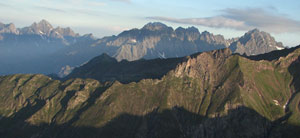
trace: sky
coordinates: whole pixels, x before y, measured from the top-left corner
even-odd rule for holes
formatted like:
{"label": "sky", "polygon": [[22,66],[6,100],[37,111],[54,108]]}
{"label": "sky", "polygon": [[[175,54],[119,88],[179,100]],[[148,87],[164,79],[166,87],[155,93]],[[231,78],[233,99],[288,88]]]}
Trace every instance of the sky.
{"label": "sky", "polygon": [[278,41],[282,42],[286,46],[295,46],[300,44],[300,0],[206,0],[8,0],[0,0],[0,22],[5,23],[13,23],[19,28],[31,25],[34,22],[38,22],[43,19],[49,21],[53,26],[70,27],[76,32],[83,34],[91,33],[98,38],[105,36],[116,35],[125,30],[142,27],[149,22],[162,22],[171,27],[176,28],[180,26],[185,27],[194,26],[198,28],[200,32],[207,31],[216,34],[221,34],[228,38],[239,37],[249,30],[256,28],[269,33]]}

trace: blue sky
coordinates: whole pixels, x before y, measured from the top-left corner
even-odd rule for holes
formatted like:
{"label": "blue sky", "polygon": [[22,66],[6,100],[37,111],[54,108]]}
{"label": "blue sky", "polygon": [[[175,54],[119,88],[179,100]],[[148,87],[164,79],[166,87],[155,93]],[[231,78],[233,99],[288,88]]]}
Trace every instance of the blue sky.
{"label": "blue sky", "polygon": [[133,28],[140,28],[145,24],[149,22],[159,21],[175,28],[179,26],[187,27],[190,26],[196,26],[201,32],[206,30],[215,34],[221,34],[228,38],[235,37],[243,35],[246,31],[255,28],[271,33],[277,41],[281,41],[288,46],[294,46],[300,44],[300,0],[208,0],[203,1],[201,0],[10,0],[8,1],[0,0],[0,22],[7,23],[14,23],[18,27],[28,26],[34,22],[38,22],[42,19],[46,19],[54,26],[70,27],[75,31],[81,34],[92,33],[96,36],[101,37],[120,33],[121,31]]}

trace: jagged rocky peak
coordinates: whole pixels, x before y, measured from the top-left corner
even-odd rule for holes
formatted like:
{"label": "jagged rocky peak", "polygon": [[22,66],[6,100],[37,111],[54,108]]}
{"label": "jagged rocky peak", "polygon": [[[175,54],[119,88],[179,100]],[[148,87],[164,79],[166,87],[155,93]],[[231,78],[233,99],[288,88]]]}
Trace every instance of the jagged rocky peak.
{"label": "jagged rocky peak", "polygon": [[42,21],[41,19],[41,21],[37,23],[33,23],[31,26],[31,28],[36,32],[34,33],[40,34],[38,33],[43,34],[50,34],[50,33],[53,28],[53,26],[47,21],[43,19]]}
{"label": "jagged rocky peak", "polygon": [[270,34],[260,30],[256,28],[252,30],[251,30],[246,33],[240,38],[235,42],[230,45],[231,50],[236,53],[244,54],[245,53],[247,55],[254,55],[266,53],[275,50],[280,50],[285,48],[281,42],[276,42],[274,38]]}
{"label": "jagged rocky peak", "polygon": [[186,76],[186,75],[192,78],[198,77],[203,78],[204,72],[209,72],[213,71],[211,69],[220,65],[224,64],[225,60],[233,54],[229,48],[225,48],[223,49],[215,50],[208,52],[197,53],[186,57],[187,59],[184,63],[183,61],[180,65],[179,64],[175,70],[175,76],[180,77]]}
{"label": "jagged rocky peak", "polygon": [[218,44],[225,45],[227,47],[229,46],[231,42],[227,40],[225,40],[224,36],[220,35],[215,35],[207,31],[203,31],[205,32],[202,32],[200,36],[200,40],[204,41],[210,44]]}
{"label": "jagged rocky peak", "polygon": [[62,36],[70,36],[75,37],[80,35],[76,33],[69,27],[65,28],[58,27],[56,28],[52,31],[51,32],[51,36],[61,35]]}
{"label": "jagged rocky peak", "polygon": [[246,32],[244,36],[249,38],[256,39],[261,39],[267,37],[271,37],[270,34],[267,33],[259,30],[260,29],[254,28],[256,29],[251,30],[247,32]]}
{"label": "jagged rocky peak", "polygon": [[54,28],[52,26],[47,20],[43,19],[39,22],[38,23],[37,25],[42,27],[49,28]]}
{"label": "jagged rocky peak", "polygon": [[205,30],[205,32],[204,30],[201,34],[201,40],[207,40],[215,36],[211,33]]}
{"label": "jagged rocky peak", "polygon": [[82,37],[82,38],[95,39],[97,38],[91,33],[87,34],[84,34]]}
{"label": "jagged rocky peak", "polygon": [[141,29],[153,31],[164,30],[170,28],[168,26],[160,22],[151,22],[147,24]]}
{"label": "jagged rocky peak", "polygon": [[200,34],[199,30],[197,28],[193,27],[189,27],[185,29],[186,28],[179,27],[175,30],[176,36],[182,40],[186,37],[189,41],[193,41],[199,38]]}
{"label": "jagged rocky peak", "polygon": [[207,31],[205,31],[201,33],[200,40],[207,41],[207,42],[211,42],[213,38],[213,34],[212,34]]}
{"label": "jagged rocky peak", "polygon": [[203,52],[197,53],[190,56],[187,56],[188,59],[196,59],[200,61],[198,62],[204,62],[210,58],[219,60],[223,60],[228,57],[232,55],[232,51],[228,48],[223,48],[225,49],[211,50],[213,51]]}
{"label": "jagged rocky peak", "polygon": [[20,28],[20,32],[23,34],[34,34],[45,35],[49,35],[53,29],[52,25],[47,21],[43,19],[44,20],[42,20],[39,22],[38,23],[34,22],[31,26],[22,28],[21,30]]}
{"label": "jagged rocky peak", "polygon": [[182,27],[179,27],[175,29],[175,32],[176,36],[182,40],[183,40],[186,32],[186,29]]}
{"label": "jagged rocky peak", "polygon": [[195,27],[191,26],[193,27],[189,27],[185,29],[186,28],[180,27],[179,27],[175,30],[176,34],[185,33],[191,33],[189,34],[193,33],[197,34],[201,35],[200,34],[199,30]]}
{"label": "jagged rocky peak", "polygon": [[255,29],[249,31],[243,36],[247,37],[247,35],[249,35],[248,38],[250,35],[251,39],[254,39],[258,41],[264,41],[270,45],[268,46],[274,47],[276,46],[284,48],[283,47],[283,46],[281,42],[276,42],[274,38],[275,37],[272,37],[269,33],[262,31],[258,30],[260,29],[255,28]]}
{"label": "jagged rocky peak", "polygon": [[187,28],[188,32],[201,33],[199,31],[196,27],[192,26],[193,27],[189,27]]}
{"label": "jagged rocky peak", "polygon": [[185,28],[181,27],[179,27],[175,29],[175,32],[178,33],[185,32]]}
{"label": "jagged rocky peak", "polygon": [[75,36],[79,34],[77,34],[69,27],[66,28],[62,30],[64,31],[63,34],[66,35],[71,36]]}
{"label": "jagged rocky peak", "polygon": [[258,28],[254,28],[254,29],[248,31],[247,33],[257,33],[261,32]]}
{"label": "jagged rocky peak", "polygon": [[0,33],[9,33],[18,34],[19,32],[16,28],[14,24],[13,23],[5,24],[4,24],[0,22]]}
{"label": "jagged rocky peak", "polygon": [[67,28],[58,27],[54,28],[49,22],[44,19],[37,23],[35,21],[31,26],[18,29],[20,32],[20,34],[27,34],[42,35],[54,38],[64,39],[66,36],[69,37],[77,37],[81,36],[79,34],[74,32],[71,28],[67,27]]}

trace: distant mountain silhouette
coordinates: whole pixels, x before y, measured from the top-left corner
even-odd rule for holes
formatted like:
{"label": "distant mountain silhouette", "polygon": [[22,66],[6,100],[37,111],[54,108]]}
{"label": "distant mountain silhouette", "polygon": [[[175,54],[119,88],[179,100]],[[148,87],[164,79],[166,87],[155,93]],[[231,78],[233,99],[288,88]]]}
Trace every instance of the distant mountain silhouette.
{"label": "distant mountain silhouette", "polygon": [[209,51],[229,47],[235,53],[254,55],[263,53],[283,48],[282,44],[275,41],[268,33],[262,32],[256,29],[250,31],[240,38],[226,39],[221,35],[215,35],[206,31],[200,33],[198,29],[194,27],[184,28],[180,27],[174,30],[173,28],[159,22],[149,23],[140,29],[133,29],[123,32],[116,36],[111,36],[98,39],[94,38],[91,34],[81,36],[73,31],[69,28],[53,27],[46,19],[26,27],[17,29],[13,24],[0,24],[0,62],[4,67],[0,69],[0,74],[30,73],[57,74],[62,78],[71,72],[73,68],[80,66],[95,57],[105,53],[119,61],[125,60],[132,61],[142,59],[169,58],[183,57],[189,55],[199,52]]}
{"label": "distant mountain silhouette", "polygon": [[[93,37],[89,35],[81,36],[68,27],[69,28],[64,28],[58,27],[54,28],[49,22],[45,20],[41,20],[40,22],[34,23],[30,26],[22,28],[16,28],[14,24],[6,24],[0,23],[0,64],[4,66],[0,70],[1,75],[5,74],[22,73],[46,73],[44,74],[52,73],[56,73],[52,67],[55,63],[47,63],[46,57],[49,59],[51,55],[67,47],[76,43],[80,43],[87,40],[92,41]],[[51,64],[50,67],[46,64]]]}

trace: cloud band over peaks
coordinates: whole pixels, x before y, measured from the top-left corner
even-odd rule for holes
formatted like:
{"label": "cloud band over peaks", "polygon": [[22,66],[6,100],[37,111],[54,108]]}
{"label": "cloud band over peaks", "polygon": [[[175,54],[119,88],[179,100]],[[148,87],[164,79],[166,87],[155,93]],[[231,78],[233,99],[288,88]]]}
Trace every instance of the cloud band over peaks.
{"label": "cloud band over peaks", "polygon": [[146,17],[149,19],[177,23],[203,26],[215,28],[227,28],[239,30],[249,30],[255,28],[259,28],[259,29],[274,33],[298,32],[300,31],[300,21],[294,20],[289,18],[284,15],[280,14],[275,14],[272,12],[259,8],[236,9],[229,8],[227,9],[221,10],[222,14],[217,16],[208,17],[200,18],[181,18],[162,17],[158,16],[152,17]]}

